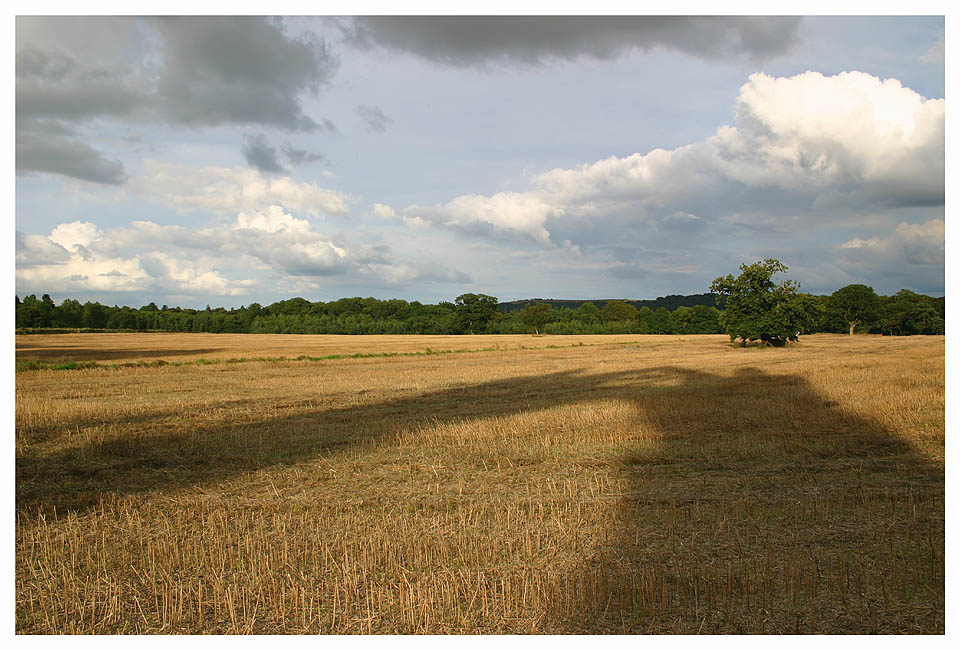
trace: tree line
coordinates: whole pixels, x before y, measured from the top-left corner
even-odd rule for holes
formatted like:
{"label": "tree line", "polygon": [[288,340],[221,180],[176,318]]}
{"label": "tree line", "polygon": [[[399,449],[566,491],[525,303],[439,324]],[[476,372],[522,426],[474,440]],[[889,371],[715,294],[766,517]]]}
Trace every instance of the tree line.
{"label": "tree line", "polygon": [[[577,308],[530,300],[519,310],[513,302],[506,309],[492,295],[467,293],[457,297],[454,302],[427,304],[396,299],[384,300],[356,297],[327,302],[314,302],[298,297],[264,306],[255,303],[235,309],[209,308],[198,310],[149,304],[139,308],[112,306],[67,299],[56,305],[49,295],[16,297],[16,327],[22,331],[34,329],[165,331],[182,332],[319,334],[658,334],[705,334],[728,333],[730,318],[721,286],[714,294],[705,294],[720,307],[704,304],[652,309],[648,306],[637,307],[624,300],[602,301],[602,309],[592,302],[578,302]],[[849,285],[826,297],[796,293],[804,303],[803,333],[853,331],[897,335],[945,333],[945,299],[927,296],[904,289],[891,296],[880,296],[864,285]]]}
{"label": "tree line", "polygon": [[720,320],[723,328],[733,341],[740,341],[743,346],[754,340],[770,346],[781,346],[798,339],[801,333],[845,331],[852,336],[858,326],[864,331],[888,335],[945,334],[945,298],[933,298],[904,289],[889,297],[878,296],[871,287],[860,284],[847,285],[828,296],[816,296],[799,292],[799,285],[791,280],[774,281],[774,276],[789,270],[778,259],[765,259],[750,265],[741,264],[739,276],[728,275],[715,278],[709,289],[718,294],[725,308]]}
{"label": "tree line", "polygon": [[[672,312],[680,306],[693,307],[698,305],[717,306],[718,295],[714,293],[705,293],[701,294],[681,295],[669,295],[647,300],[622,300],[617,302],[624,302],[638,309],[648,307],[653,310],[663,307]],[[498,309],[505,312],[519,311],[531,303],[546,303],[556,308],[568,307],[573,310],[589,302],[602,310],[610,300],[575,300],[534,298],[499,303]]]}

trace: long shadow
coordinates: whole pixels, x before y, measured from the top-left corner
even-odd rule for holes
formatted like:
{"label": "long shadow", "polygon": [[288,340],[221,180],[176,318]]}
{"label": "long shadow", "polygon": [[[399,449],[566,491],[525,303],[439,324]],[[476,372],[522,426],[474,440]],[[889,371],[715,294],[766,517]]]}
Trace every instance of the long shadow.
{"label": "long shadow", "polygon": [[[56,454],[17,457],[16,465],[17,508],[53,515],[95,507],[103,494],[126,495],[223,481],[235,475],[355,449],[365,443],[428,425],[512,415],[604,399],[628,400],[638,407],[637,431],[644,431],[648,443],[621,459],[624,490],[611,525],[609,542],[594,558],[585,558],[583,581],[593,589],[589,607],[558,609],[550,622],[558,632],[712,632],[875,631],[925,628],[943,631],[943,465],[929,461],[912,444],[877,421],[847,412],[812,388],[803,377],[774,375],[749,367],[729,377],[674,367],[657,368],[589,375],[572,371],[492,381],[373,403],[192,430],[163,431],[148,419],[137,423],[147,434],[99,441]],[[834,607],[823,595],[832,574],[838,581],[852,574],[845,562],[859,562],[863,573],[882,562],[884,534],[917,541],[927,534],[941,574],[932,576],[934,606],[930,612],[917,605],[902,615],[875,612],[871,603],[889,601],[887,581],[850,586],[850,604],[828,613],[817,607]]]}
{"label": "long shadow", "polygon": [[[108,493],[120,496],[161,489],[179,489],[197,484],[222,481],[236,475],[282,464],[292,464],[353,447],[421,426],[436,423],[511,415],[606,396],[616,396],[621,390],[612,384],[630,377],[633,373],[587,375],[566,371],[549,375],[511,378],[357,406],[317,410],[303,414],[189,429],[164,427],[170,412],[148,414],[130,419],[142,435],[125,435],[87,443],[53,454],[21,455],[16,458],[17,506],[37,509],[52,517],[53,512],[82,511],[98,503],[101,495]],[[50,431],[31,430],[26,434],[40,440],[50,437]],[[99,424],[88,420],[87,426]],[[101,421],[106,426],[115,421]]]}
{"label": "long shadow", "polygon": [[771,375],[755,368],[742,368],[730,378],[676,367],[653,370],[673,379],[674,389],[636,397],[646,428],[658,438],[657,451],[626,459],[626,486],[612,542],[599,559],[599,586],[589,616],[568,618],[566,622],[583,631],[718,633],[944,633],[944,466],[932,461],[913,444],[877,420],[851,413],[817,392],[803,377]]}

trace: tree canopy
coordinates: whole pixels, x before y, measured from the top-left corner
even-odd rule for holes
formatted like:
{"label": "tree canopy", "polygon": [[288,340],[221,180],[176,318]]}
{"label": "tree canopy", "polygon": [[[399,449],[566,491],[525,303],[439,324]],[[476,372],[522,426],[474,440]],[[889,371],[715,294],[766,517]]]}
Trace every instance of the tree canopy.
{"label": "tree canopy", "polygon": [[721,324],[733,342],[739,338],[744,345],[749,341],[760,341],[768,345],[781,346],[790,341],[796,341],[800,332],[814,330],[820,318],[820,305],[816,297],[799,293],[797,284],[789,280],[776,283],[772,276],[788,271],[787,267],[776,259],[766,259],[750,265],[740,265],[741,274],[736,277],[729,275],[716,278],[710,286],[710,290],[724,297],[726,308],[721,317]]}
{"label": "tree canopy", "polygon": [[525,324],[535,329],[535,333],[539,334],[541,329],[548,323],[552,321],[554,317],[551,305],[546,303],[538,303],[533,305],[529,305],[522,310],[519,315],[520,320]]}
{"label": "tree canopy", "polygon": [[466,333],[482,333],[485,329],[488,322],[497,310],[498,299],[495,297],[484,294],[467,293],[459,296],[455,299],[455,307],[459,331]]}
{"label": "tree canopy", "polygon": [[638,310],[633,306],[621,300],[610,300],[600,312],[601,319],[607,322],[636,320],[638,315]]}
{"label": "tree canopy", "polygon": [[862,284],[851,284],[835,291],[830,298],[827,313],[827,319],[840,323],[849,328],[849,334],[853,336],[855,328],[859,325],[870,326],[876,322],[879,316],[880,300],[872,288]]}
{"label": "tree canopy", "polygon": [[[462,294],[454,301],[429,304],[399,299],[382,300],[371,297],[349,297],[326,302],[293,297],[267,305],[255,303],[237,308],[211,307],[200,309],[160,306],[154,301],[139,308],[112,306],[66,298],[58,306],[48,293],[39,298],[35,295],[16,296],[16,326],[21,333],[31,330],[162,331],[226,333],[343,334],[531,334],[535,332],[554,335],[577,334],[718,334],[729,331],[719,323],[723,311],[707,304],[680,305],[671,311],[664,307],[641,306],[637,313],[624,309],[625,320],[618,320],[612,307],[603,318],[599,306],[614,302],[558,301],[542,301],[542,318],[521,320],[520,311],[485,294]],[[879,335],[943,335],[945,330],[945,298],[928,296],[904,289],[891,296],[880,296],[876,320],[863,319],[856,329]],[[849,322],[836,318],[837,308],[830,314],[831,302],[848,292],[842,291],[835,295],[809,296],[797,294],[801,302],[815,303],[810,309],[825,316],[802,332],[848,332]],[[616,301],[630,307],[636,301]],[[726,296],[703,294],[720,298],[722,306]]]}

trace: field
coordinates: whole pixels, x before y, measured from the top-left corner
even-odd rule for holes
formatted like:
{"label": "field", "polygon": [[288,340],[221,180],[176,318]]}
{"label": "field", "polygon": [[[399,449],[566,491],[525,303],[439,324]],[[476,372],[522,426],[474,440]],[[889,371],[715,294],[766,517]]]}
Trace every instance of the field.
{"label": "field", "polygon": [[[22,633],[944,633],[944,337],[811,336],[783,349],[731,347],[726,336],[444,337],[371,337],[151,334],[81,334],[17,336],[16,417],[16,630]],[[78,361],[79,369],[50,369]]]}

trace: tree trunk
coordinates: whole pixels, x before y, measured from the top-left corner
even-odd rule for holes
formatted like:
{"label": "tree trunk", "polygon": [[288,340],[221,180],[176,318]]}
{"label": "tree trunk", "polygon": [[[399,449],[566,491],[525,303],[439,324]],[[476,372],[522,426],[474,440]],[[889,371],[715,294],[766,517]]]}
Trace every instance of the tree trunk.
{"label": "tree trunk", "polygon": [[849,322],[849,335],[853,336],[855,327],[857,325],[859,321]]}

